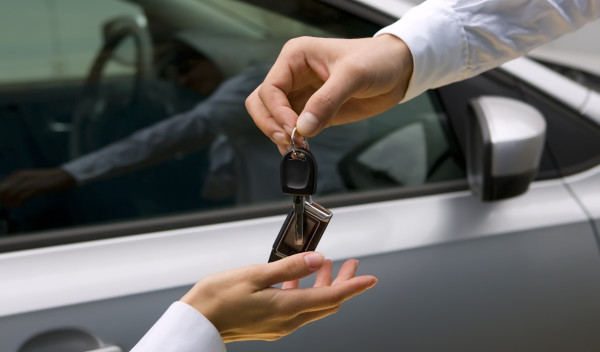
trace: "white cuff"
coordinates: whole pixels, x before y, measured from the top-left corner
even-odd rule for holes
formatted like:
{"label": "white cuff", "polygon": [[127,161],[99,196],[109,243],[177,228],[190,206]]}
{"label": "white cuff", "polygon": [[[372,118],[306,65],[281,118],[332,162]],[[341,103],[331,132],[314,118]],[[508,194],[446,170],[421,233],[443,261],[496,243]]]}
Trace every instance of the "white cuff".
{"label": "white cuff", "polygon": [[409,100],[419,95],[428,89],[435,88],[466,78],[465,68],[468,62],[468,51],[466,35],[457,15],[451,7],[440,1],[428,0],[410,10],[398,21],[378,31],[375,36],[383,34],[391,34],[403,40],[411,51],[414,65],[413,74],[402,102]]}
{"label": "white cuff", "polygon": [[206,352],[226,352],[225,345],[217,330],[211,322],[195,309],[185,303],[179,301],[172,304],[169,308],[163,315],[136,345],[130,352],[195,352],[199,351]]}

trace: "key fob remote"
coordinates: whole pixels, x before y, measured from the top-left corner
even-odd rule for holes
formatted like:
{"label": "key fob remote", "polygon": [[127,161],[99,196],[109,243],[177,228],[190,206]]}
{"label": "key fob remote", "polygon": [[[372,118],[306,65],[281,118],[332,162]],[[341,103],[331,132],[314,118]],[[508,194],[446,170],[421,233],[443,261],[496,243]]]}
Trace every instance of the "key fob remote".
{"label": "key fob remote", "polygon": [[332,216],[332,212],[317,203],[306,200],[304,206],[304,243],[301,245],[295,245],[295,218],[293,209],[289,212],[279,233],[273,245],[273,249],[269,258],[269,263],[297,253],[315,250]]}

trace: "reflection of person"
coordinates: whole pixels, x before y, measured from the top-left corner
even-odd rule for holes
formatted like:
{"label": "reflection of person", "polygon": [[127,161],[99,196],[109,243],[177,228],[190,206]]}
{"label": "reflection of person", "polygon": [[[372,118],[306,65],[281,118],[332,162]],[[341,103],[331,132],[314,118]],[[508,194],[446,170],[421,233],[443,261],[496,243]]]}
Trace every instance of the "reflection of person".
{"label": "reflection of person", "polygon": [[[303,325],[335,313],[343,302],[374,286],[377,282],[376,278],[368,275],[355,277],[359,261],[349,260],[342,265],[336,278],[332,283],[332,261],[324,259],[322,254],[313,252],[294,255],[276,262],[251,266],[211,275],[201,280],[178,302],[172,304],[164,314],[137,344],[131,352],[152,352],[174,351],[178,352],[199,351],[208,352],[225,350],[224,343],[245,340],[276,340],[292,332]],[[298,279],[317,272],[313,288],[298,289]],[[283,282],[281,289],[271,286]]]}
{"label": "reflection of person", "polygon": [[[17,206],[40,194],[56,192],[81,184],[87,183],[103,177],[110,177],[152,163],[156,163],[172,157],[177,153],[197,149],[189,139],[178,142],[174,125],[182,118],[177,115],[170,119],[141,130],[127,138],[123,139],[92,153],[74,159],[60,167],[41,169],[17,170],[0,183],[0,203],[11,206]],[[210,96],[224,80],[225,76],[209,58],[181,41],[176,41],[169,46],[168,55],[162,53],[161,57],[168,57],[163,65],[161,75],[183,87],[202,96]],[[209,140],[194,141],[201,142],[199,148],[211,141]]]}
{"label": "reflection of person", "polygon": [[247,100],[246,105],[255,122],[278,146],[281,152],[287,150],[289,132],[295,125],[302,136],[313,137],[329,125],[337,125],[370,117],[416,96],[426,90],[471,77],[521,55],[538,46],[576,29],[600,16],[600,1],[596,0],[518,0],[514,1],[496,0],[428,0],[411,10],[399,21],[383,29],[373,38],[347,40],[318,38],[300,38],[289,41],[282,50],[276,62],[264,81]]}
{"label": "reflection of person", "polygon": [[[211,159],[209,183],[204,189],[204,197],[214,199],[235,196],[236,201],[240,203],[279,199],[282,195],[279,183],[279,160],[274,153],[273,145],[257,129],[244,106],[243,102],[256,86],[263,81],[270,65],[254,62],[247,66],[237,65],[240,71],[234,72],[230,59],[220,75],[214,64],[206,60],[199,61],[186,59],[184,63],[186,68],[178,73],[178,80],[187,87],[208,96],[192,109],[163,120],[98,150],[74,159],[58,168],[16,171],[0,184],[0,203],[16,206],[39,194],[62,190],[73,186],[116,175],[161,162],[180,154],[192,152],[210,146],[209,155]],[[358,126],[346,126],[310,141],[311,146],[319,162],[319,193],[329,193],[343,188],[343,183],[337,172],[336,163],[366,132]],[[353,139],[347,139],[347,135],[353,135]]]}

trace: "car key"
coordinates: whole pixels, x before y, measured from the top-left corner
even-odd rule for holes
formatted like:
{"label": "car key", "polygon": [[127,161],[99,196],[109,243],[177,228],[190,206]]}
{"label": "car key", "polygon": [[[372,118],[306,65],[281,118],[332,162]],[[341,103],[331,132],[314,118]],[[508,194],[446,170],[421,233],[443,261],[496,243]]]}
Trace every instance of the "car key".
{"label": "car key", "polygon": [[297,148],[294,144],[294,136],[296,129],[292,133],[292,147],[282,158],[280,169],[280,179],[283,193],[290,194],[293,196],[293,211],[295,218],[295,244],[299,245],[303,245],[304,239],[304,209],[305,197],[315,193],[317,184],[317,165],[314,157],[311,152],[304,148],[306,145],[306,139],[302,148]]}
{"label": "car key", "polygon": [[292,149],[285,154],[282,159],[280,172],[282,191],[293,196],[293,205],[274,243],[269,262],[275,261],[297,253],[315,250],[318,243],[332,215],[331,211],[312,201],[311,195],[316,192],[317,180],[317,166],[316,161],[312,153],[306,149],[306,139],[301,149],[294,145],[295,128],[292,134]]}
{"label": "car key", "polygon": [[294,225],[295,230],[294,243],[297,245],[303,245],[304,241],[304,196],[293,195],[293,210],[295,218],[295,227]]}

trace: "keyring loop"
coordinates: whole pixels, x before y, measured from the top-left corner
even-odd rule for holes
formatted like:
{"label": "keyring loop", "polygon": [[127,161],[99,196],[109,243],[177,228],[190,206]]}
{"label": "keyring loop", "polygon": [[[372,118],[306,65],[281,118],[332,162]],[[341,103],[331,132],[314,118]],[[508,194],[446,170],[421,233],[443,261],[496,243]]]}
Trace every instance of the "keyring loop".
{"label": "keyring loop", "polygon": [[[293,151],[294,149],[294,153],[296,152],[295,149],[296,151],[295,142],[294,144],[295,134],[297,129],[295,126],[294,128],[291,135],[291,147]],[[307,143],[306,138],[303,137],[303,144],[302,148],[305,149]]]}

